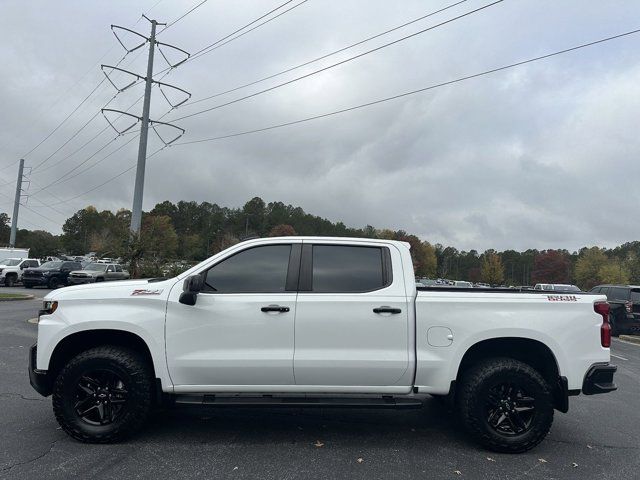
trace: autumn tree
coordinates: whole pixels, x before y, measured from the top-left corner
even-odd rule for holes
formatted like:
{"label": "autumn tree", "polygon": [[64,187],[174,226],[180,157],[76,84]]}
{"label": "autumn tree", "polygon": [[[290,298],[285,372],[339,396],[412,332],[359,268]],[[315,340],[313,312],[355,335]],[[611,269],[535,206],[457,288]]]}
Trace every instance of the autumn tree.
{"label": "autumn tree", "polygon": [[500,257],[494,250],[489,250],[485,252],[481,261],[480,273],[482,281],[491,285],[500,285],[504,280],[504,268]]}
{"label": "autumn tree", "polygon": [[[587,290],[591,289],[592,287],[601,283],[601,270],[606,267],[609,261],[603,250],[597,247],[583,249],[575,265],[575,276],[576,282],[582,289]],[[605,268],[603,273],[607,273]]]}
{"label": "autumn tree", "polygon": [[559,250],[547,250],[541,252],[534,257],[533,269],[531,275],[531,283],[558,283],[565,284],[570,282],[570,271],[571,265],[567,254]]}
{"label": "autumn tree", "polygon": [[274,226],[271,230],[268,235],[270,237],[293,236],[297,235],[295,229],[291,225],[285,224],[281,224]]}

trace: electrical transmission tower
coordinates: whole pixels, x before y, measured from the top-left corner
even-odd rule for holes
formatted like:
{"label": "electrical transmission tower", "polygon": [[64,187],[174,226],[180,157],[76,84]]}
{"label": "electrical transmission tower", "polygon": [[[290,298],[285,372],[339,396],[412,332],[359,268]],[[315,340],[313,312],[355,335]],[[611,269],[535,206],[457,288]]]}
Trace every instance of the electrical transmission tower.
{"label": "electrical transmission tower", "polygon": [[[142,76],[130,71],[115,66],[101,65],[102,70],[109,81],[119,93],[143,81],[145,82],[145,89],[142,116],[137,116],[127,112],[115,109],[103,108],[102,112],[109,124],[121,135],[130,130],[140,122],[140,134],[137,165],[135,185],[130,228],[133,234],[139,234],[141,226],[143,195],[146,161],[147,143],[149,126],[151,126],[161,141],[167,146],[176,141],[184,134],[185,130],[175,125],[150,119],[150,110],[152,86],[156,85],[172,109],[176,108],[189,100],[191,94],[181,88],[158,81],[153,79],[154,55],[156,47],[169,67],[169,71],[187,60],[190,54],[179,48],[156,40],[156,27],[163,24],[150,19],[143,15],[151,24],[151,32],[149,37],[127,28],[111,24],[111,29],[118,41],[128,53],[135,51],[149,43],[149,49],[146,76]],[[128,32],[142,39],[141,43],[129,49],[115,31]],[[112,72],[120,72],[132,77],[133,81],[122,87],[118,87],[110,77],[107,71]],[[184,58],[173,64],[161,48],[171,49]],[[135,120],[126,128],[116,128],[115,121],[124,116]],[[160,127],[165,130],[173,129],[175,136],[172,134],[169,140],[158,131]],[[113,120],[109,120],[107,113],[120,115]],[[179,101],[174,100],[176,93],[183,98]],[[168,90],[175,93],[167,94]]]}

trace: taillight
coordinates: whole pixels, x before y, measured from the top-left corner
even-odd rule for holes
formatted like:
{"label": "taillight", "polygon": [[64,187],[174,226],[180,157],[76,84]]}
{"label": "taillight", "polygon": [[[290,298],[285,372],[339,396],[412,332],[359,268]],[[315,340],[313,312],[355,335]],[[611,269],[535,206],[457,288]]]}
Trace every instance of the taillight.
{"label": "taillight", "polygon": [[625,304],[625,306],[627,313],[632,313],[633,303],[630,301],[626,301]]}
{"label": "taillight", "polygon": [[608,302],[595,302],[594,305],[594,311],[602,316],[603,320],[600,331],[601,335],[601,343],[602,347],[609,348],[611,344],[611,327],[609,321],[609,316],[610,308]]}

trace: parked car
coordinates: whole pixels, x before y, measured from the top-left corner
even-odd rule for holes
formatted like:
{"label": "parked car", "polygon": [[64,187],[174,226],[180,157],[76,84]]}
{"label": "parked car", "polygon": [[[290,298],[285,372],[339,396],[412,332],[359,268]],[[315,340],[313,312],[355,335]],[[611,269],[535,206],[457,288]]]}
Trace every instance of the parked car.
{"label": "parked car", "polygon": [[568,284],[549,284],[539,283],[534,285],[534,290],[550,291],[559,292],[580,292],[580,288],[574,285]]}
{"label": "parked car", "polygon": [[21,258],[10,258],[0,261],[0,284],[4,284],[5,286],[10,287],[23,280],[22,279],[24,269],[32,267],[38,267],[40,264],[39,260],[35,259]]}
{"label": "parked car", "polygon": [[465,281],[454,281],[454,286],[458,288],[473,288],[473,284],[471,282]]}
{"label": "parked car", "polygon": [[598,293],[606,295],[611,309],[610,318],[612,334],[616,336],[629,333],[634,334],[640,334],[640,286],[626,285],[600,285],[591,289],[591,292]]}
{"label": "parked car", "polygon": [[121,265],[117,264],[91,263],[80,270],[70,271],[68,278],[68,284],[79,284],[119,280],[125,280],[130,278],[129,272],[123,269]]}
{"label": "parked car", "polygon": [[539,444],[549,432],[555,409],[567,413],[570,395],[606,393],[616,389],[613,378],[616,367],[610,364],[609,306],[603,294],[550,295],[537,292],[465,290],[449,287],[416,290],[409,243],[389,240],[317,237],[284,237],[251,240],[237,244],[170,279],[136,280],[63,289],[47,294],[39,319],[37,344],[30,349],[29,377],[34,389],[44,396],[52,394],[54,415],[67,435],[84,442],[108,443],[120,440],[141,429],[155,402],[164,398],[183,404],[229,405],[328,406],[421,408],[431,394],[451,402],[470,434],[488,448],[505,452],[523,452]]}
{"label": "parked car", "polygon": [[35,286],[46,286],[53,289],[66,285],[70,271],[81,269],[81,263],[73,261],[60,261],[47,262],[36,268],[29,268],[24,270],[23,277],[23,284],[25,288],[32,288]]}

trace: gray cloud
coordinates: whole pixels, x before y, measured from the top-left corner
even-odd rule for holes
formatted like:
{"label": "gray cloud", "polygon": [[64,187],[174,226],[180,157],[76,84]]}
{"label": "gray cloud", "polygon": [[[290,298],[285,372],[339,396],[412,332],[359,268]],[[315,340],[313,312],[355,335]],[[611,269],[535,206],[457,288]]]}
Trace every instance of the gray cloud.
{"label": "gray cloud", "polygon": [[[186,199],[238,206],[254,195],[302,206],[307,211],[355,226],[372,225],[410,231],[427,240],[467,249],[577,248],[594,244],[611,246],[638,238],[632,217],[640,200],[635,183],[640,167],[636,159],[640,150],[637,128],[640,72],[636,54],[640,37],[628,38],[363,110],[267,132],[208,143],[169,147],[148,161],[144,207],[149,210],[157,201]],[[188,130],[185,140],[222,135],[299,119],[425,86],[636,28],[640,5],[633,1],[601,2],[508,1],[428,33],[264,95],[179,122]],[[5,66],[0,87],[0,167],[14,161],[39,142],[102,78],[96,62],[106,52],[103,63],[116,63],[122,54],[108,28],[109,23],[131,25],[156,2],[3,2],[0,6],[0,27],[9,41],[0,46],[0,61]],[[173,72],[165,79],[193,92],[195,100],[295,65],[444,6],[446,2],[322,1],[311,0],[277,20]],[[59,231],[59,223],[86,204],[113,209],[131,206],[134,170],[84,197],[55,206],[62,214],[37,205],[64,200],[90,189],[135,163],[138,142],[134,142],[84,174],[34,196],[27,205],[47,218],[22,209],[21,225]],[[255,2],[208,2],[159,37],[194,52],[278,4],[275,0]],[[295,77],[484,4],[471,0],[451,10],[361,47],[250,88],[176,111],[167,118],[174,118]],[[106,83],[53,137],[26,158],[34,166],[53,152],[115,93]],[[110,130],[56,168],[34,171],[32,192],[79,164],[115,135]],[[99,117],[47,163],[57,162],[105,127],[104,120]],[[150,12],[161,20],[175,19],[194,3],[164,1]],[[142,92],[137,86],[114,100],[116,108],[127,108]],[[145,54],[126,58],[126,67],[143,73]],[[155,90],[151,114],[158,117],[169,108]],[[0,184],[15,179],[14,167],[0,170]],[[0,211],[10,210],[10,199],[0,195]],[[125,136],[103,151],[105,155],[129,139]],[[12,185],[0,187],[0,194],[12,197]],[[160,147],[159,140],[151,138],[149,153]],[[134,27],[144,32],[149,26],[142,20]]]}

